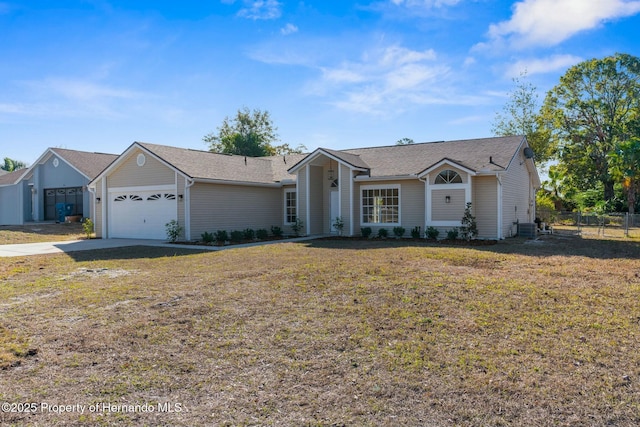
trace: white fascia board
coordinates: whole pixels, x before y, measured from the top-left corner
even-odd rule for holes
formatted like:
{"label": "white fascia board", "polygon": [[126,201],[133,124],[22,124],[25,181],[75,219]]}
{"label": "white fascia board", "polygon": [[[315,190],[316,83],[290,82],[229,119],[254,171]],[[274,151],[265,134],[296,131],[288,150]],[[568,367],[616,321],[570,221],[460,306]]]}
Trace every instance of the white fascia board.
{"label": "white fascia board", "polygon": [[402,180],[414,180],[418,179],[418,175],[406,175],[384,176],[372,176],[359,175],[354,177],[354,181],[359,182],[391,181]]}
{"label": "white fascia board", "polygon": [[188,180],[192,179],[192,177],[187,175],[183,172],[179,170],[174,166],[169,163],[165,160],[146,148],[141,145],[137,142],[135,142],[131,145],[121,154],[104,170],[89,183],[92,184],[96,181],[107,176],[125,160],[135,149],[139,149],[152,157],[164,165],[170,168],[183,177]]}
{"label": "white fascia board", "polygon": [[331,159],[335,161],[339,164],[341,164],[351,169],[365,172],[370,169],[357,167],[348,163],[341,159],[319,148],[313,152],[299,162],[299,163],[287,171],[291,174],[293,174],[299,170],[304,166],[309,163],[321,156],[324,156]]}
{"label": "white fascia board", "polygon": [[417,175],[420,178],[426,175],[436,169],[444,165],[448,165],[456,169],[459,169],[472,176],[476,176],[477,172],[462,165],[458,163],[452,161],[448,159],[443,159]]}

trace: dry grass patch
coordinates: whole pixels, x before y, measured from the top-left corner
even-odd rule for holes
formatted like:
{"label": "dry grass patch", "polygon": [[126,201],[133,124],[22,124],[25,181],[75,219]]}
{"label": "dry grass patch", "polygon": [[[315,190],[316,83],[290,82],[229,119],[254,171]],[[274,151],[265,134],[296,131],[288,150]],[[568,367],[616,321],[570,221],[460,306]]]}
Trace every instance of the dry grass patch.
{"label": "dry grass patch", "polygon": [[74,240],[78,240],[87,237],[83,231],[81,223],[39,223],[20,226],[0,226],[0,245],[7,244],[35,243]]}
{"label": "dry grass patch", "polygon": [[[22,347],[37,350],[37,354],[18,356],[22,363],[0,372],[0,401],[91,405],[102,404],[137,405],[137,412],[110,411],[59,414],[0,413],[0,423],[23,425],[437,425],[485,426],[608,425],[628,426],[640,424],[640,247],[635,243],[552,237],[537,245],[514,239],[491,247],[465,248],[391,241],[316,241],[305,244],[291,243],[199,254],[158,248],[115,250],[0,260],[0,310],[3,328],[11,332],[0,347],[25,342]],[[155,412],[141,411],[144,404],[154,406]],[[180,412],[158,412],[170,406]]]}

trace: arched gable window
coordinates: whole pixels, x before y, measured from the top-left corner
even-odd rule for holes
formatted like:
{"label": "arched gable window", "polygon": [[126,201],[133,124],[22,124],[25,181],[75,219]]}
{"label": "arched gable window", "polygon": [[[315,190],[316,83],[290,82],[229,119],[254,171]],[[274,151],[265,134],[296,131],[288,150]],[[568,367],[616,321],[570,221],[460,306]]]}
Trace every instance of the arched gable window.
{"label": "arched gable window", "polygon": [[438,174],[435,180],[435,184],[447,184],[462,183],[462,179],[460,175],[456,172],[452,170],[444,170]]}

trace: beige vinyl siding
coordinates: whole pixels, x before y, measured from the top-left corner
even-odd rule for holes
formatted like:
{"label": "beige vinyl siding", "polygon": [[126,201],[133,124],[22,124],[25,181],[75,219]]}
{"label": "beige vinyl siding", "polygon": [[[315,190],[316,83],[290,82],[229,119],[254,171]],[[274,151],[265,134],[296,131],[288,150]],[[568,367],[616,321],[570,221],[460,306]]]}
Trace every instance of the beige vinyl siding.
{"label": "beige vinyl siding", "polygon": [[219,230],[226,230],[227,232],[249,228],[256,230],[262,228],[269,230],[274,225],[282,227],[283,221],[283,193],[282,188],[277,188],[231,185],[196,183],[191,188],[191,240],[198,240],[204,232],[215,232]]}
{"label": "beige vinyl siding", "polygon": [[[464,215],[465,205],[465,189],[434,189],[432,192],[432,196],[431,200],[432,204],[432,221],[460,221]],[[446,197],[450,196],[450,202],[446,204]]]}
{"label": "beige vinyl siding", "polygon": [[140,150],[133,150],[126,160],[119,166],[109,174],[109,188],[119,187],[142,186],[149,186],[175,184],[175,174],[174,170],[165,165],[147,153],[143,153],[145,156],[145,162],[143,166],[137,166],[137,155],[143,152]]}
{"label": "beige vinyl siding", "polygon": [[523,161],[517,157],[511,163],[505,174],[502,177],[502,193],[503,197],[502,202],[503,207],[502,230],[504,238],[515,234],[517,230],[513,222],[525,223],[529,223],[533,222],[533,214],[532,210],[533,206],[533,192],[531,188],[529,172]]}
{"label": "beige vinyl siding", "polygon": [[323,234],[324,213],[322,192],[323,194],[323,185],[324,179],[323,168],[318,166],[310,166],[310,193],[315,196],[310,198],[310,220],[311,224],[305,224],[306,228],[310,234]]}
{"label": "beige vinyl siding", "polygon": [[473,177],[473,212],[476,218],[478,230],[478,237],[484,239],[497,239],[497,223],[498,201],[497,197],[498,191],[498,184],[496,176]]}

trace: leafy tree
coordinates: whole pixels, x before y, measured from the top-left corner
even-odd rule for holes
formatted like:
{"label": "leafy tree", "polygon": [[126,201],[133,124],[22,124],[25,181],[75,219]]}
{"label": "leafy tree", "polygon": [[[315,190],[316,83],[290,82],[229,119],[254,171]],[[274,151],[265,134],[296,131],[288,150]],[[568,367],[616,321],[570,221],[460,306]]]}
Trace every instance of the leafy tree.
{"label": "leafy tree", "polygon": [[612,155],[611,164],[612,162],[613,176],[621,181],[625,193],[627,197],[628,210],[630,214],[634,214],[637,197],[640,192],[640,138],[633,138],[619,144],[617,148]]}
{"label": "leafy tree", "polygon": [[536,161],[544,164],[555,156],[555,146],[549,142],[549,135],[542,123],[539,113],[538,95],[536,87],[528,81],[526,71],[518,77],[513,78],[514,88],[509,94],[509,98],[502,111],[496,114],[492,127],[492,132],[498,136],[524,135],[535,154]]}
{"label": "leafy tree", "polygon": [[611,173],[610,154],[620,142],[628,138],[629,127],[637,115],[640,104],[640,59],[627,54],[618,54],[602,59],[592,59],[573,66],[560,78],[560,83],[549,92],[545,99],[541,114],[552,143],[558,145],[560,154],[560,163],[568,173],[565,178],[569,185],[581,191],[592,190],[602,185],[604,202],[611,202],[615,196],[614,189],[615,179]]}
{"label": "leafy tree", "polygon": [[405,137],[400,139],[396,142],[396,145],[405,145],[414,144],[415,142],[414,140],[410,138]]}
{"label": "leafy tree", "polygon": [[14,160],[8,157],[4,157],[4,165],[0,165],[0,169],[4,170],[8,172],[12,172],[17,170],[22,169],[27,167],[25,163],[21,161],[17,160]]}
{"label": "leafy tree", "polygon": [[209,133],[203,137],[204,142],[208,144],[211,152],[259,157],[280,154],[301,153],[307,148],[302,145],[292,149],[289,144],[273,145],[278,141],[277,128],[273,123],[268,111],[263,111],[256,109],[252,111],[245,107],[237,112],[234,118],[225,117],[221,126],[217,128],[217,133]]}

